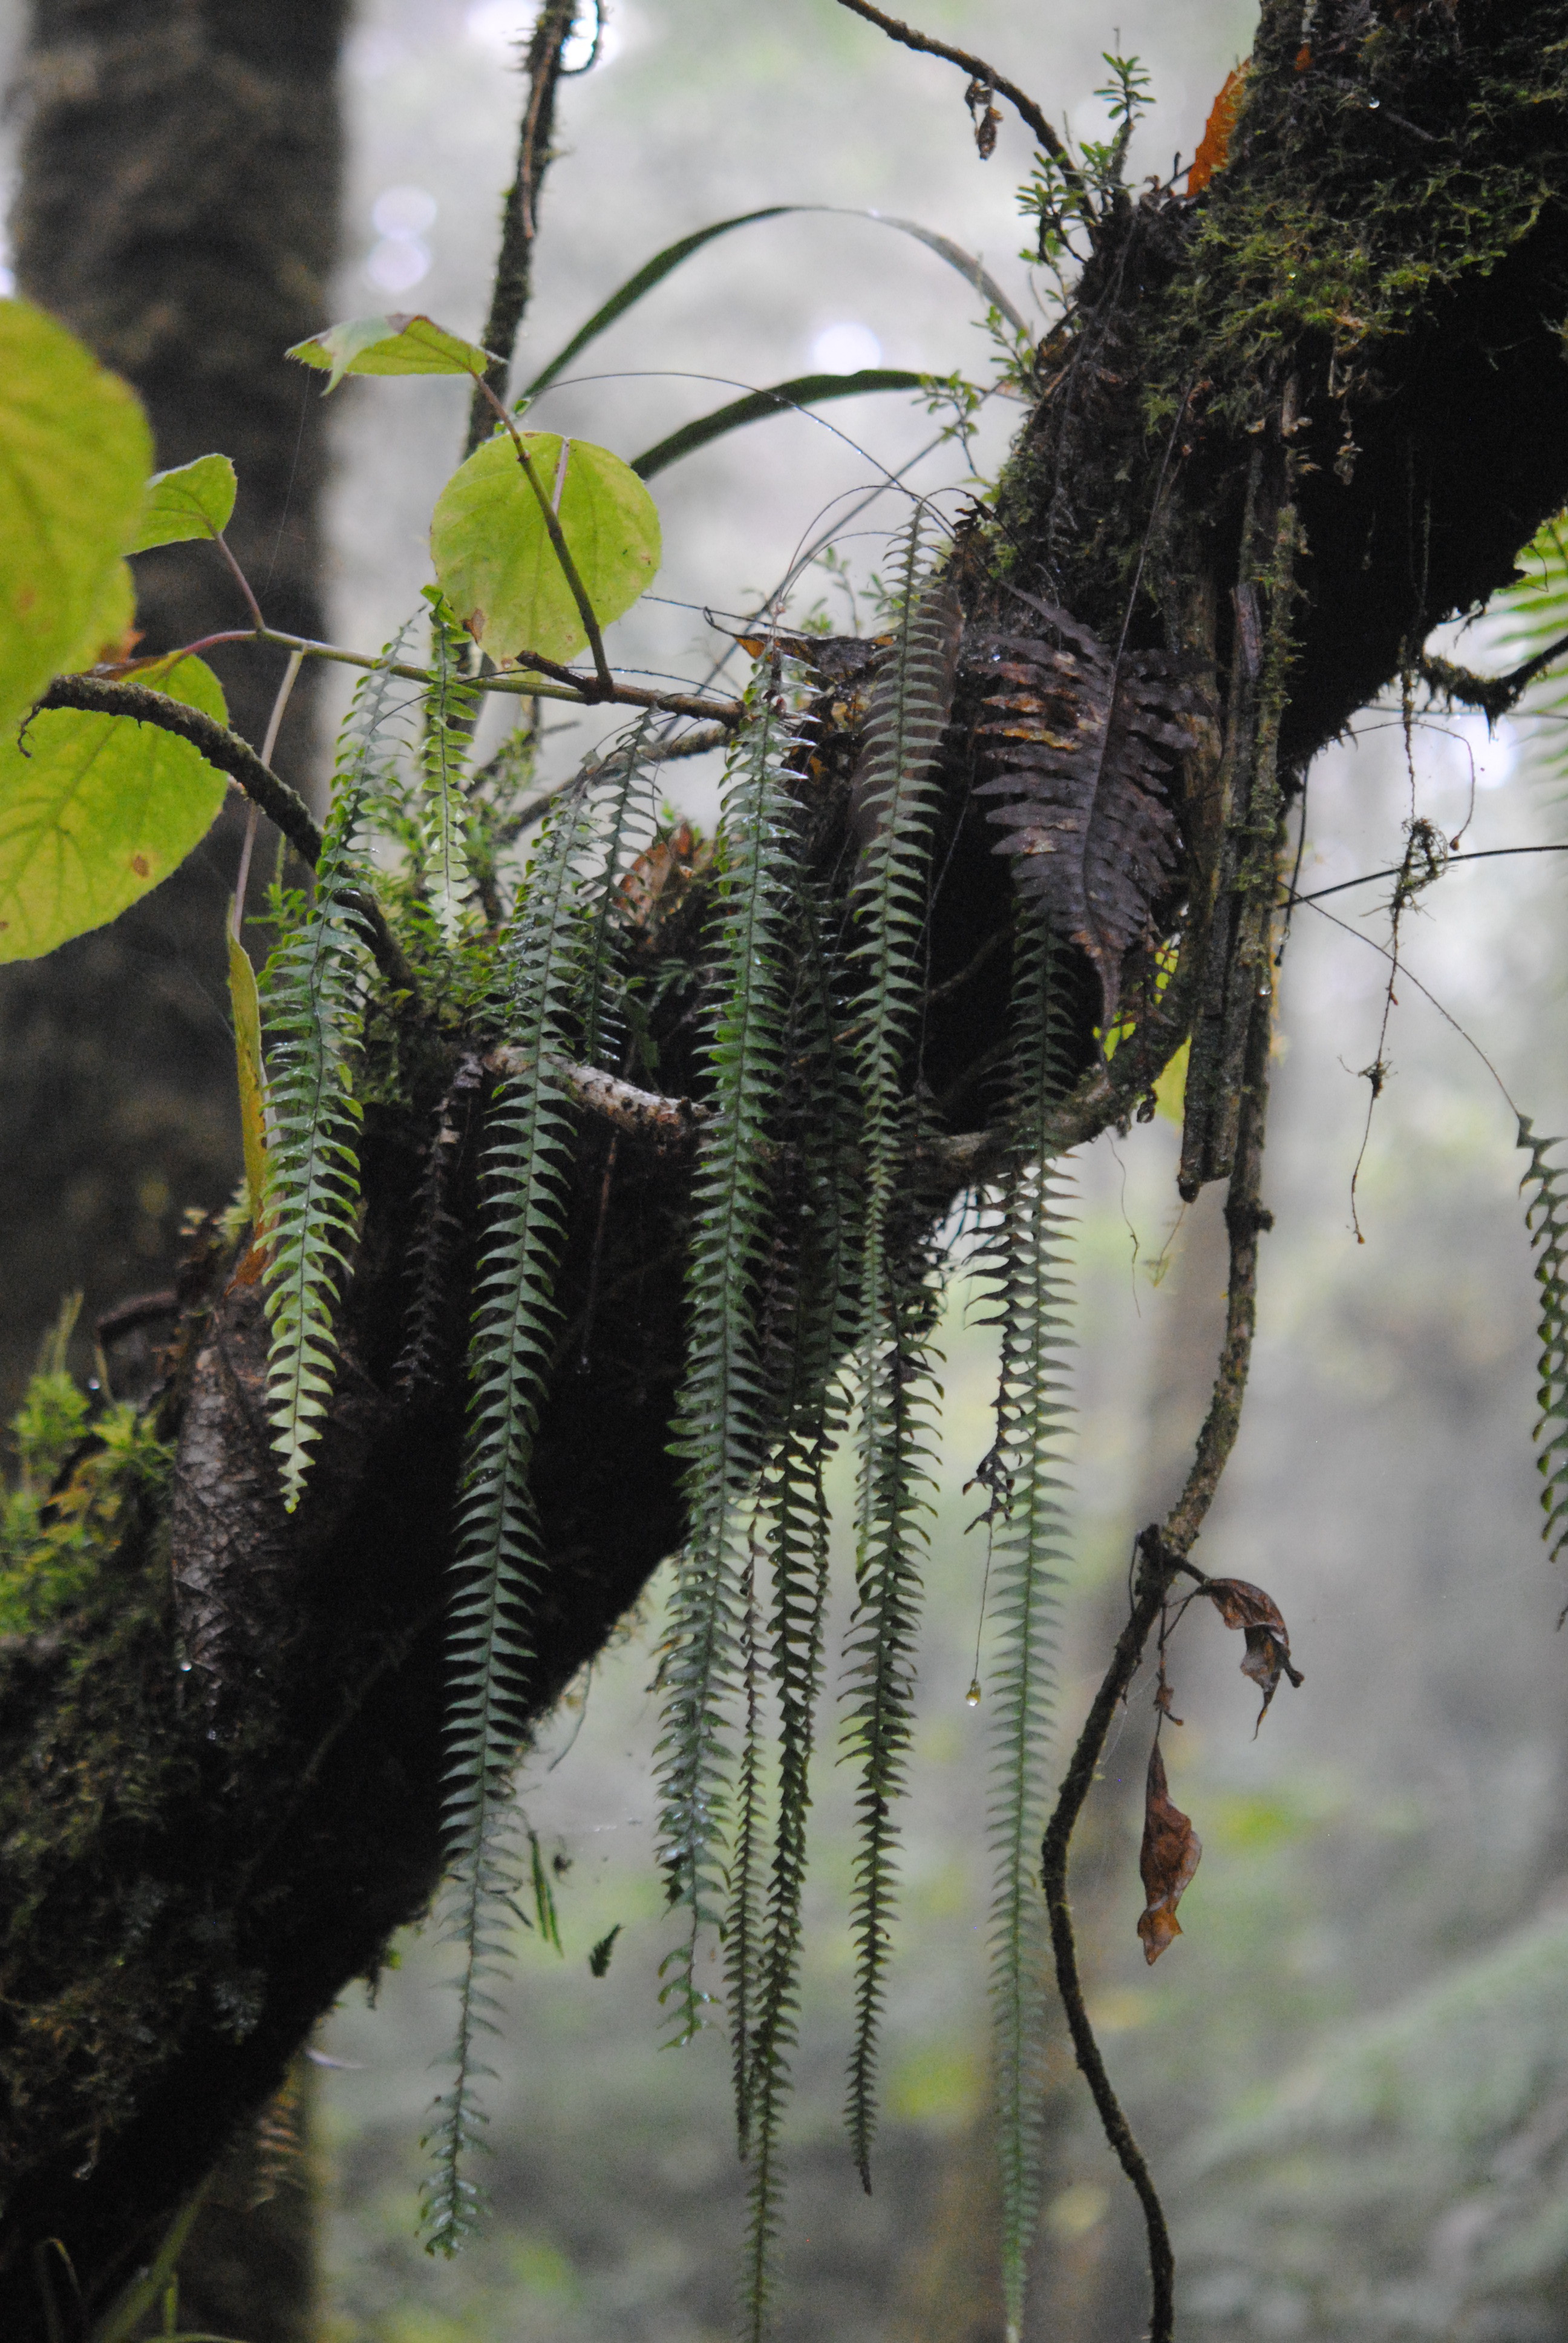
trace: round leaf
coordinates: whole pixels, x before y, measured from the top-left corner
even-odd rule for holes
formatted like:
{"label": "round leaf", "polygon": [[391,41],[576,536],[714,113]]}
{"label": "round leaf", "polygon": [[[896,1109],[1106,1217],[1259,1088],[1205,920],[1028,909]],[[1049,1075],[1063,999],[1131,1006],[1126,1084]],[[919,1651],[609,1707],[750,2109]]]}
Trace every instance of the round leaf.
{"label": "round leaf", "polygon": [[492,353],[449,332],[421,314],[392,313],[383,316],[343,321],[286,351],[287,357],[330,373],[325,390],[329,393],[346,375],[483,375],[496,360]]}
{"label": "round leaf", "polygon": [[214,453],[156,475],[146,482],[145,499],[135,532],[125,550],[133,554],[163,545],[204,538],[216,538],[227,524],[235,507],[237,485],[234,465],[227,456]]}
{"label": "round leaf", "polygon": [[[432,553],[441,590],[474,639],[500,665],[517,664],[526,652],[558,662],[571,659],[588,640],[577,604],[556,554],[537,498],[519,465],[509,437],[499,433],[475,451],[447,484],[436,504],[431,530]],[[661,548],[658,508],[635,472],[610,451],[582,440],[568,440],[564,480],[560,478],[563,440],[554,433],[521,434],[536,476],[553,503],[579,576],[601,627],[625,611],[649,585],[659,566]]]}
{"label": "round leaf", "polygon": [[72,334],[25,302],[0,298],[0,732],[5,735],[82,640],[101,588],[134,528],[152,458],[150,435],[141,408],[129,387],[102,368]]}
{"label": "round leaf", "polygon": [[[21,739],[0,738],[0,963],[37,957],[113,919],[168,876],[204,837],[224,802],[227,783],[188,741],[133,719],[58,709],[39,711]],[[170,669],[142,669],[136,679],[226,722],[225,698],[215,676],[199,659],[186,658]]]}
{"label": "round leaf", "polygon": [[127,562],[121,558],[104,572],[85,627],[72,652],[58,663],[58,673],[76,672],[102,661],[128,659],[135,643],[136,594],[135,582]]}

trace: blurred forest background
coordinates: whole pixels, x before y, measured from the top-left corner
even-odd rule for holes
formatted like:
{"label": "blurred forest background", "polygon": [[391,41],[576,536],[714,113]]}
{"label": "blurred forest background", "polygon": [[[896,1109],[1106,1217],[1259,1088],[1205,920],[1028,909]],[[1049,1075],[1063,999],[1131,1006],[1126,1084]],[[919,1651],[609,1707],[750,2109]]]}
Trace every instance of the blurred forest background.
{"label": "blurred forest background", "polygon": [[[1141,1680],[1081,1834],[1073,1885],[1111,2070],[1170,2192],[1191,2343],[1298,2336],[1312,2343],[1545,2343],[1568,2336],[1568,1648],[1553,1632],[1566,1589],[1544,1566],[1531,1450],[1533,1293],[1511,1116],[1486,1069],[1413,983],[1402,981],[1382,1053],[1392,1065],[1351,1203],[1386,992],[1387,886],[1296,913],[1285,951],[1257,1363],[1242,1438],[1201,1550],[1208,1569],[1263,1583],[1285,1612],[1306,1685],[1281,1695],[1259,1736],[1234,1639],[1193,1616],[1175,1639],[1171,1790],[1205,1842],[1179,1945],[1151,1972],[1136,1937],[1138,1809],[1152,1687]],[[493,2104],[495,2227],[455,2266],[428,2262],[414,2241],[421,2123],[451,2016],[435,1932],[413,1934],[373,1997],[353,1994],[323,2034],[317,2085],[328,2343],[700,2343],[728,2334],[745,2180],[733,2150],[723,2036],[663,2055],[655,1995],[666,1936],[650,1854],[656,1604],[572,1695],[528,1768],[523,1799],[557,1877],[563,1953],[521,1935]],[[984,1543],[960,1486],[989,1444],[992,1358],[960,1279],[949,1309],[945,1489],[933,1551],[876,2196],[860,2196],[837,2123],[849,2000],[843,1785],[821,1760],[780,2337],[850,2343],[979,2343],[1000,2332],[987,2252]],[[600,64],[563,91],[521,378],[660,244],[718,217],[778,202],[879,208],[952,235],[1028,304],[1014,192],[1030,158],[1012,121],[982,166],[950,69],[895,51],[827,0],[613,0]],[[1074,1564],[1062,1591],[1060,1719],[1071,1738],[1117,1624],[1131,1534],[1172,1495],[1206,1398],[1222,1296],[1218,1194],[1177,1212],[1174,1127],[1161,1119],[1069,1166],[1076,1222]],[[744,230],[693,260],[548,393],[538,417],[633,455],[727,394],[823,365],[990,372],[973,295],[929,251],[862,220],[804,216]],[[479,330],[516,131],[515,47],[528,0],[361,0],[344,52],[349,171],[335,315],[423,307],[463,334]],[[656,595],[618,629],[619,659],[654,670],[700,674],[723,646],[701,613],[749,608],[835,517],[848,584],[819,569],[795,600],[849,627],[893,507],[842,516],[937,435],[919,404],[883,397],[767,423],[659,478],[667,557]],[[1568,836],[1560,723],[1550,697],[1490,739],[1477,719],[1416,725],[1373,713],[1312,773],[1301,883],[1309,892],[1398,862],[1412,812],[1476,850]],[[1568,1116],[1560,864],[1546,856],[1454,868],[1404,922],[1405,964],[1489,1056],[1540,1130]],[[1150,69],[1156,105],[1133,149],[1138,169],[1169,172],[1253,27],[1247,0],[1121,0],[1115,28],[1094,0],[925,0],[922,22],[987,54],[1081,134],[1100,130],[1101,52],[1116,39]],[[338,639],[377,644],[417,601],[430,500],[461,452],[461,389],[440,381],[345,386],[333,421],[327,595]],[[1144,2280],[1133,2208],[1063,2048],[1051,2082],[1050,2177],[1031,2330],[1058,2343],[1109,2343],[1141,2331]],[[142,1201],[151,1257],[201,1193],[151,1166]],[[1016,408],[982,415],[974,462],[994,470]],[[670,792],[710,820],[716,775],[689,766]],[[931,489],[965,478],[950,444],[910,475]],[[583,719],[551,738],[552,770],[591,741]],[[619,1926],[608,1975],[590,1976],[588,1949]],[[117,1291],[146,1282],[131,1229]],[[25,29],[20,0],[3,0],[13,58]],[[13,1165],[34,1141],[14,1126],[0,1140]]]}

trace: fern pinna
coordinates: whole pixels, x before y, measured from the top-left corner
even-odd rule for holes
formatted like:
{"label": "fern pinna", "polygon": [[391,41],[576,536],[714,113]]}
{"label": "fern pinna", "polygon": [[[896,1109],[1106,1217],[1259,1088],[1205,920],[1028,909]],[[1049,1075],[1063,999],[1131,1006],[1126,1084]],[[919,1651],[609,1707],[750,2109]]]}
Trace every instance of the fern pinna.
{"label": "fern pinna", "polygon": [[297,1504],[331,1393],[336,1348],[332,1309],[352,1258],[359,1191],[357,1141],[362,1110],[353,1084],[354,1065],[373,967],[353,895],[363,876],[357,864],[362,829],[397,744],[393,729],[408,706],[408,687],[391,672],[403,647],[399,636],[360,683],[341,736],[330,807],[309,909],[273,955],[266,977],[270,1115],[264,1218],[268,1252],[264,1303],[270,1324],[266,1402],[287,1507]]}
{"label": "fern pinna", "polygon": [[457,940],[464,902],[472,886],[465,840],[467,816],[462,776],[478,710],[478,696],[467,679],[468,660],[474,656],[471,637],[457,625],[437,588],[424,589],[430,607],[431,680],[425,696],[419,808],[422,856],[428,906],[442,943],[449,949]]}
{"label": "fern pinna", "polygon": [[1568,1165],[1550,1163],[1547,1157],[1561,1140],[1536,1136],[1530,1118],[1520,1115],[1517,1143],[1532,1159],[1520,1185],[1527,1195],[1526,1220],[1535,1254],[1535,1276],[1539,1291],[1538,1419],[1534,1433],[1540,1451],[1537,1466],[1544,1477],[1542,1502],[1546,1516],[1543,1530],[1554,1563],[1568,1544],[1568,1201],[1560,1185],[1568,1176]]}
{"label": "fern pinna", "polygon": [[855,1370],[859,1415],[856,1536],[857,1604],[847,1645],[846,1741],[860,1765],[851,1923],[856,1946],[856,2036],[850,2061],[848,2117],[857,2168],[869,2190],[878,2039],[893,1906],[894,1802],[902,1786],[912,1707],[914,1642],[932,1474],[927,1463],[934,1397],[923,1333],[929,1299],[900,1225],[910,1130],[910,1057],[920,1005],[930,851],[939,797],[935,762],[952,704],[961,616],[953,586],[925,577],[919,513],[894,551],[897,608],[891,644],[877,675],[853,794],[853,814],[862,848],[853,898],[858,936],[850,955],[858,982],[856,1064],[861,1100],[864,1208]]}
{"label": "fern pinna", "polygon": [[584,860],[594,835],[593,804],[582,781],[561,800],[520,893],[506,947],[501,1009],[517,1070],[501,1082],[489,1114],[483,1162],[487,1216],[469,1353],[471,1390],[467,1455],[458,1512],[451,1613],[449,1716],[445,1813],[449,1875],[444,1917],[448,1935],[463,1947],[451,2086],[435,2102],[434,2170],[425,2188],[424,2229],[428,2248],[451,2253],[479,2217],[483,2192],[469,2167],[484,2137],[480,2087],[491,2071],[479,2056],[479,2036],[495,2031],[492,1982],[506,1958],[506,1929],[523,1883],[511,1784],[525,1730],[529,1594],[540,1555],[528,1470],[555,1332],[552,1292],[563,1236],[573,1132],[561,1065],[572,1044],[585,974]]}
{"label": "fern pinna", "polygon": [[1056,1592],[1066,1551],[1061,1455],[1071,1412],[1062,1373],[1067,1308],[1060,1189],[1048,1159],[1048,1121],[1062,1090],[1059,952],[1048,927],[1027,914],[1018,920],[1014,941],[1011,1106],[1012,1150],[986,1262],[1001,1332],[996,1443],[980,1476],[991,1491],[991,1613],[995,1654],[990,1671],[992,1761],[990,1821],[994,1873],[991,1936],[991,1991],[1003,2223],[1002,2271],[1009,2343],[1020,2333],[1029,2251],[1039,2225],[1042,2178],[1047,1933],[1038,1866],[1047,1806],[1046,1745],[1050,1718]]}
{"label": "fern pinna", "polygon": [[797,2036],[810,1770],[821,1682],[829,1549],[825,1468],[843,1423],[843,1403],[833,1380],[835,1366],[853,1338],[851,1262],[857,1201],[851,1190],[857,1105],[845,1052],[836,1034],[834,990],[820,940],[825,908],[807,888],[799,898],[798,980],[788,1034],[786,1118],[799,1135],[791,1192],[782,1208],[763,1329],[769,1384],[782,1428],[760,1477],[755,1543],[771,1565],[769,1668],[777,1715],[776,1803],[771,1860],[763,1909],[737,1908],[754,1884],[745,1872],[732,1879],[730,1921],[744,1926],[753,1958],[743,1975],[749,1999],[732,2012],[739,2135],[751,2166],[742,2293],[746,2333],[759,2343],[770,2302],[782,2188],[781,2131]]}
{"label": "fern pinna", "polygon": [[685,1462],[691,1526],[678,1564],[662,1670],[666,1710],[659,1745],[660,1852],[669,1905],[686,1913],[686,1936],[667,1958],[663,1999],[674,2006],[674,2039],[687,2040],[702,2026],[708,1996],[697,1986],[694,1964],[700,1929],[720,1925],[733,1707],[742,1662],[739,1548],[765,1443],[757,1302],[768,1243],[770,1199],[768,1146],[780,1086],[787,992],[783,964],[793,867],[798,854],[793,809],[781,772],[790,736],[765,661],[749,687],[748,717],[729,753],[723,804],[724,862],[716,955],[714,1028],[706,1053],[712,1080],[712,1110],[696,1176],[689,1282],[688,1369],[675,1414],[675,1451]]}

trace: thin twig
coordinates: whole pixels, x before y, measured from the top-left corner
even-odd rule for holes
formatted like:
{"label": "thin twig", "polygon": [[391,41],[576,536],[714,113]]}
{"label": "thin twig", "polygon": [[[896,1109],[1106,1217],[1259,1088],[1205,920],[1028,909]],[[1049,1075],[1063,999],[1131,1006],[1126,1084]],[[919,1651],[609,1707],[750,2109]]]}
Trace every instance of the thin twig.
{"label": "thin twig", "polygon": [[1066,1881],[1071,1837],[1101,1756],[1112,1718],[1122,1704],[1176,1574],[1203,1577],[1186,1557],[1204,1521],[1237,1436],[1255,1328],[1257,1238],[1272,1222],[1259,1202],[1266,1103],[1271,995],[1255,999],[1248,1039],[1241,1121],[1225,1215],[1230,1242],[1230,1275],[1226,1326],[1211,1403],[1184,1489],[1163,1525],[1151,1525],[1140,1535],[1132,1606],[1071,1758],[1042,1844],[1041,1869],[1058,1982],[1079,2066],[1085,2076],[1108,2141],[1138,2195],[1145,2217],[1151,2286],[1150,2343],[1171,2343],[1174,2312],[1174,2258],[1166,2219],[1149,2167],[1116,2097],[1086,2011]]}
{"label": "thin twig", "polygon": [[934,55],[959,66],[989,90],[1007,99],[1043,148],[1056,163],[1077,200],[1079,210],[1091,223],[1095,216],[1085,182],[1065,145],[1033,99],[980,57],[933,38],[883,13],[869,0],[839,0],[839,4],[881,29],[889,37],[916,52]]}
{"label": "thin twig", "polygon": [[[709,1117],[709,1110],[684,1097],[668,1097],[647,1091],[601,1069],[558,1061],[553,1068],[574,1104],[629,1136],[654,1140],[659,1146],[689,1147]],[[506,1078],[520,1078],[532,1064],[528,1053],[508,1044],[487,1051],[483,1061],[487,1070]]]}
{"label": "thin twig", "polygon": [[1513,710],[1531,684],[1568,650],[1568,635],[1563,635],[1517,668],[1500,677],[1484,677],[1435,655],[1424,655],[1417,661],[1416,671],[1422,681],[1452,702],[1457,700],[1483,713],[1490,726]]}
{"label": "thin twig", "polygon": [[314,869],[321,852],[322,835],[303,799],[267,766],[246,740],[211,717],[163,693],[135,682],[70,674],[56,677],[36,704],[41,710],[64,709],[136,719],[188,740],[212,766],[228,776],[284,833],[301,858]]}
{"label": "thin twig", "polygon": [[[495,357],[485,381],[494,398],[505,399],[518,332],[530,297],[533,249],[537,236],[537,206],[551,155],[556,97],[562,73],[562,54],[573,30],[577,0],[545,0],[535,24],[524,62],[529,89],[521,121],[516,174],[505,199],[501,236],[487,318],[480,342]],[[470,455],[488,433],[488,407],[482,389],[477,387],[470,405],[465,456]]]}
{"label": "thin twig", "polygon": [[[126,663],[122,671],[126,680],[151,666],[166,667],[182,657],[198,655],[216,645],[257,640],[331,662],[384,673],[427,686],[432,680],[431,669],[408,662],[387,662],[381,657],[264,627],[224,631],[203,637],[157,659]],[[465,679],[465,689],[551,699],[575,706],[601,704],[604,698],[596,677],[583,676],[572,669],[524,652],[518,669]],[[746,720],[746,709],[739,699],[716,699],[695,693],[662,692],[615,682],[608,696],[611,703],[709,720],[730,730]],[[535,670],[561,680],[540,682]],[[109,679],[122,679],[112,669]]]}
{"label": "thin twig", "polygon": [[[136,682],[72,674],[57,677],[35,705],[40,710],[66,709],[134,719],[188,740],[211,765],[227,776],[273,821],[305,862],[315,870],[322,850],[322,834],[301,798],[257,756],[242,738],[201,711]],[[374,896],[361,890],[345,890],[341,900],[365,922],[367,944],[393,989],[417,997],[417,985],[409,964]]]}

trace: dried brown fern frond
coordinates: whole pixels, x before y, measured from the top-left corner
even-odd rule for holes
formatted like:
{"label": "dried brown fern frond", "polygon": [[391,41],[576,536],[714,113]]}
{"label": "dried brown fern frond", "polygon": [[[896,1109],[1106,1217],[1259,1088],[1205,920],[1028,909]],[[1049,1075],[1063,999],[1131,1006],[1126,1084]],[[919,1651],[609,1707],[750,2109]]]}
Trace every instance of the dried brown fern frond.
{"label": "dried brown fern frond", "polygon": [[1168,883],[1178,856],[1177,821],[1165,792],[1171,764],[1191,745],[1194,723],[1207,705],[1176,658],[1155,651],[1111,652],[1063,609],[1021,596],[1044,623],[1043,631],[990,637],[981,647],[988,671],[999,680],[985,700],[990,719],[980,726],[997,769],[978,793],[998,800],[989,818],[1006,831],[996,850],[1011,857],[1015,884],[1044,911],[1054,932],[1084,950],[1101,978],[1103,1025],[1115,1021],[1125,956],[1150,935],[1152,906]]}

